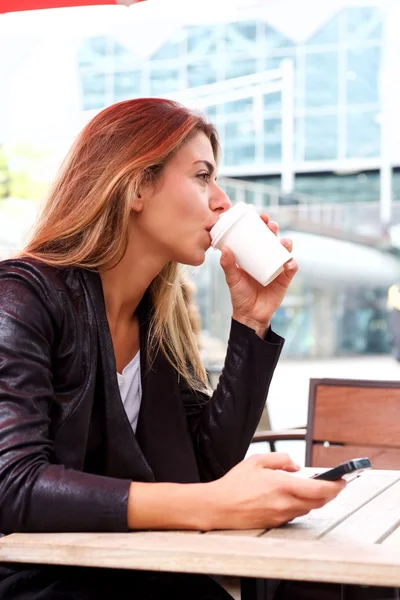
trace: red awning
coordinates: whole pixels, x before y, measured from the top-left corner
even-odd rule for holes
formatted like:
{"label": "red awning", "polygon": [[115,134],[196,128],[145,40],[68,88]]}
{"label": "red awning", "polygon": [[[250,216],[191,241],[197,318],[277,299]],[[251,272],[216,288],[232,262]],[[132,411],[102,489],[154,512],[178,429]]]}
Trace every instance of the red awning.
{"label": "red awning", "polygon": [[43,9],[81,6],[98,5],[111,5],[115,4],[130,5],[144,0],[0,0],[0,13]]}

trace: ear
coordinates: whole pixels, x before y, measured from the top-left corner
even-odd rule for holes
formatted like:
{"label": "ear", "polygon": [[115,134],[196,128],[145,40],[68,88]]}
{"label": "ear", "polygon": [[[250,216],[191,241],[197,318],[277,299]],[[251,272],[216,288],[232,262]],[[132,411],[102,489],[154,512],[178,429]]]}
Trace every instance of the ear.
{"label": "ear", "polygon": [[134,196],[131,206],[131,209],[135,212],[141,212],[143,208],[143,199],[141,194],[139,193]]}

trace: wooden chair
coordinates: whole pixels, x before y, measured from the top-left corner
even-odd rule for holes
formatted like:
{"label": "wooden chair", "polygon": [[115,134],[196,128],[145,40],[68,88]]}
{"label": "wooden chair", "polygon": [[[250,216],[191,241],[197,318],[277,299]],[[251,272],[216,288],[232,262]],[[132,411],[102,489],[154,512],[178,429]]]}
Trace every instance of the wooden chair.
{"label": "wooden chair", "polygon": [[307,430],[291,429],[280,431],[257,431],[253,442],[260,441],[274,442],[282,440],[301,439],[306,440],[306,466],[329,467],[356,457],[366,456],[370,458],[373,467],[383,469],[400,469],[400,381],[328,379],[310,379],[308,421]]}
{"label": "wooden chair", "polygon": [[267,405],[264,410],[257,430],[253,438],[253,442],[267,442],[269,445],[272,452],[276,451],[275,441],[286,441],[305,440],[307,428],[298,427],[300,428],[292,428],[277,430],[273,430],[271,427],[268,409]]}
{"label": "wooden chair", "polygon": [[[303,428],[297,430],[291,429],[276,431],[272,430],[268,410],[268,405],[266,405],[264,410],[256,433],[253,442],[267,441],[269,444],[271,451],[276,451],[275,441],[290,440],[304,439],[306,430],[307,429]],[[208,378],[212,389],[215,389],[218,383],[219,377],[221,373],[221,367],[210,366],[207,369]]]}

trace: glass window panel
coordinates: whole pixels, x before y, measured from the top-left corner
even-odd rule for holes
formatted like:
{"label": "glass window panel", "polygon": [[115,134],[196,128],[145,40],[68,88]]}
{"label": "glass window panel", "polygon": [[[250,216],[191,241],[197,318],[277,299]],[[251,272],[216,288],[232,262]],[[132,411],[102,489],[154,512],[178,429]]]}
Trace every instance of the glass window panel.
{"label": "glass window panel", "polygon": [[210,121],[214,123],[216,122],[217,114],[217,107],[215,106],[209,106],[204,109],[203,110],[203,111],[207,116]]}
{"label": "glass window panel", "polygon": [[272,92],[268,94],[264,94],[264,109],[267,111],[273,111],[280,110],[281,106],[281,93],[280,91],[278,92]]}
{"label": "glass window panel", "polygon": [[349,49],[347,55],[347,102],[351,104],[368,103],[379,102],[379,81],[381,57],[381,51],[380,47],[374,47],[370,48],[365,48]]}
{"label": "glass window panel", "polygon": [[246,59],[230,60],[229,55],[226,60],[226,70],[225,75],[227,79],[253,74],[257,72],[257,61],[254,59]]}
{"label": "glass window panel", "polygon": [[253,106],[253,99],[251,98],[247,98],[225,103],[223,106],[225,115],[236,114],[247,114],[251,113]]}
{"label": "glass window panel", "polygon": [[374,157],[379,156],[380,150],[380,126],[378,122],[378,114],[375,110],[374,112],[359,112],[347,115],[347,157],[354,158]]}
{"label": "glass window panel", "polygon": [[273,49],[293,46],[293,41],[286,37],[278,31],[267,24],[264,24],[264,43],[267,50]]}
{"label": "glass window panel", "polygon": [[245,51],[253,44],[251,43],[256,41],[257,31],[256,23],[247,22],[241,22],[237,23],[229,23],[225,25],[221,31],[221,37],[224,41],[225,50],[234,51]]}
{"label": "glass window panel", "polygon": [[103,65],[105,60],[109,57],[120,58],[129,56],[129,54],[126,48],[118,42],[113,39],[109,36],[95,36],[84,40],[78,54],[79,66],[98,66]]}
{"label": "glass window panel", "polygon": [[186,29],[188,37],[188,48],[189,52],[196,51],[194,50],[202,48],[206,45],[215,51],[215,37],[217,33],[217,26],[195,26],[193,27],[189,27]]}
{"label": "glass window panel", "polygon": [[215,68],[208,62],[205,61],[197,63],[188,65],[188,87],[196,87],[208,84],[215,83],[217,80],[217,74]]}
{"label": "glass window panel", "polygon": [[242,21],[236,24],[236,28],[238,32],[243,37],[248,39],[252,41],[256,39],[257,35],[257,21]]}
{"label": "glass window panel", "polygon": [[236,122],[228,122],[225,124],[226,140],[232,142],[240,144],[243,141],[247,140],[254,139],[255,132],[254,128],[254,124],[251,120],[247,119],[247,120],[244,119]]}
{"label": "glass window panel", "polygon": [[312,45],[334,43],[338,41],[339,37],[339,20],[337,15],[331,19],[316,31],[307,41],[307,45]]}
{"label": "glass window panel", "polygon": [[319,53],[308,53],[305,57],[305,106],[312,107],[330,106],[338,104],[338,52],[321,52]]}
{"label": "glass window panel", "polygon": [[222,34],[223,46],[225,51],[232,52],[239,52],[244,50],[244,46],[246,46],[246,41],[244,41],[241,35],[237,31],[237,23],[228,23],[223,27]]}
{"label": "glass window panel", "polygon": [[295,120],[295,124],[294,147],[294,154],[295,160],[301,161],[304,160],[303,150],[304,132],[304,118],[298,117]]}
{"label": "glass window panel", "polygon": [[167,42],[167,43],[162,45],[152,56],[152,60],[158,60],[178,58],[180,55],[180,44],[171,42]]}
{"label": "glass window panel", "polygon": [[367,7],[354,7],[346,9],[347,25],[347,39],[350,41],[360,39],[375,39],[380,40],[382,37],[382,14],[379,8],[371,6]]}
{"label": "glass window panel", "polygon": [[128,55],[129,53],[126,47],[122,44],[116,40],[113,40],[111,45],[110,43],[114,57],[122,57]]}
{"label": "glass window panel", "polygon": [[102,108],[106,103],[106,73],[95,73],[93,74],[84,74],[82,77],[82,84],[83,106],[84,110],[88,110]]}
{"label": "glass window panel", "polygon": [[[294,56],[289,53],[287,56],[268,56],[265,61],[265,70],[275,70],[281,66],[282,62],[285,58],[289,58],[293,62],[295,73],[297,73],[296,66],[296,61]],[[279,110],[281,106],[281,92],[280,91],[276,92],[269,93],[264,95],[264,107],[266,110],[273,111]]]}
{"label": "glass window panel", "polygon": [[177,31],[173,37],[173,38],[164,43],[160,47],[152,56],[152,60],[158,60],[178,58],[182,55],[182,45],[186,38],[187,34],[185,30],[181,29],[182,30]]}
{"label": "glass window panel", "polygon": [[304,156],[305,160],[313,160],[336,159],[338,154],[337,115],[331,115],[327,116],[312,115],[306,116],[304,124],[305,132],[305,154]]}
{"label": "glass window panel", "polygon": [[105,56],[110,53],[110,47],[112,46],[112,42],[109,37],[105,36],[95,36],[97,37],[92,37],[88,40],[88,44],[92,51],[100,55]]}
{"label": "glass window panel", "polygon": [[268,70],[272,70],[280,67],[283,60],[287,58],[290,58],[296,65],[295,56],[292,52],[288,51],[286,54],[286,52],[279,56],[267,55],[265,59],[265,69]]}
{"label": "glass window panel", "polygon": [[245,202],[254,205],[256,202],[256,195],[254,191],[248,190],[246,189],[244,193],[245,198]]}
{"label": "glass window panel", "polygon": [[152,70],[150,77],[150,89],[151,93],[157,95],[161,95],[165,93],[170,92],[176,91],[180,89],[180,75],[179,70]]}
{"label": "glass window panel", "polygon": [[84,40],[81,46],[78,51],[78,63],[79,67],[86,67],[95,66],[98,61],[98,57],[93,51],[89,44],[89,40]]}
{"label": "glass window panel", "polygon": [[254,143],[244,143],[235,146],[231,144],[226,144],[224,155],[224,165],[229,166],[238,166],[249,165],[254,164],[255,160],[255,147]]}
{"label": "glass window panel", "polygon": [[141,71],[129,71],[127,72],[116,72],[114,75],[114,98],[115,102],[121,101],[141,94]]}
{"label": "glass window panel", "polygon": [[264,122],[264,158],[266,162],[280,162],[281,158],[281,119],[266,119]]}
{"label": "glass window panel", "polygon": [[228,166],[237,166],[253,164],[255,160],[255,134],[253,121],[243,120],[239,122],[230,122],[225,124],[225,145],[223,154],[224,158],[224,164]]}

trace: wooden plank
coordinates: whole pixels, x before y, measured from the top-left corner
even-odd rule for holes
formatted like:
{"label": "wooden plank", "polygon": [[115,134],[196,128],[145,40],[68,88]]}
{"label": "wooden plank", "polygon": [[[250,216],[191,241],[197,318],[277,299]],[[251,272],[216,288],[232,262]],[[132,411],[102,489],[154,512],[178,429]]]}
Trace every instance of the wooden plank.
{"label": "wooden plank", "polygon": [[400,553],[393,553],[392,549],[376,545],[362,548],[317,542],[300,542],[293,544],[292,540],[275,540],[263,538],[192,535],[185,535],[156,532],[123,534],[14,534],[0,539],[0,560],[4,561],[72,565],[197,573],[252,577],[351,583],[374,585],[400,586]]}
{"label": "wooden plank", "polygon": [[349,385],[329,385],[319,384],[316,389],[315,419],[314,424],[313,439],[322,441],[326,440],[334,442],[350,443],[356,445],[384,445],[400,448],[400,439],[398,433],[398,424],[400,420],[400,385],[397,381],[379,385],[376,381],[373,385],[361,382],[359,386]]}
{"label": "wooden plank", "polygon": [[361,457],[365,456],[369,457],[371,463],[375,469],[400,469],[400,450],[396,449],[378,446],[374,447],[373,446],[335,445],[325,446],[321,444],[313,444],[312,449],[312,465],[318,467],[331,467],[356,457]]}
{"label": "wooden plank", "polygon": [[329,531],[347,519],[356,511],[396,483],[400,478],[398,471],[372,471],[364,472],[359,478],[349,483],[346,487],[335,499],[319,509],[311,511],[308,515],[298,518],[284,526],[267,532],[261,537],[271,539],[310,540],[316,540],[324,536]]}
{"label": "wooden plank", "polygon": [[400,482],[397,482],[364,505],[359,509],[329,531],[325,532],[320,536],[323,541],[347,544],[355,543],[360,544],[374,544],[385,538],[391,532],[395,529],[400,522],[400,514],[399,510],[400,502]]}
{"label": "wooden plank", "polygon": [[238,530],[215,530],[206,532],[203,534],[208,536],[213,535],[220,535],[240,537],[258,537],[267,531],[263,528],[263,529]]}
{"label": "wooden plank", "polygon": [[392,532],[388,532],[388,534],[386,538],[381,541],[382,546],[394,548],[399,548],[400,546],[400,525],[399,524]]}

